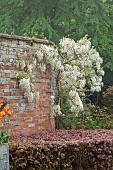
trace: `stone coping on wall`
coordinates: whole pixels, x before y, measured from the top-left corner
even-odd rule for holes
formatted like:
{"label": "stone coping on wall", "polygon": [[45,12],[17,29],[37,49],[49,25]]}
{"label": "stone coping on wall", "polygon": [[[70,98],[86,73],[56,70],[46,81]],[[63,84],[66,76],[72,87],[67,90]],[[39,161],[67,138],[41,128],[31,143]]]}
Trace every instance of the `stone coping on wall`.
{"label": "stone coping on wall", "polygon": [[4,34],[0,33],[0,38],[3,38],[15,40],[28,41],[32,43],[39,43],[51,45],[54,45],[54,43],[48,40],[44,39],[40,39],[27,37],[14,35]]}

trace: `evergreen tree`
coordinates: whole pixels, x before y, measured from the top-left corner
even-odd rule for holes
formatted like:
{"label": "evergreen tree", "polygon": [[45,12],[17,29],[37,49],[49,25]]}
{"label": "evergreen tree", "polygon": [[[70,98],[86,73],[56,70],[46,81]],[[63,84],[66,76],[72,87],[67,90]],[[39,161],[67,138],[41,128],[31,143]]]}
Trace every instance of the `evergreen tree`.
{"label": "evergreen tree", "polygon": [[112,23],[113,17],[113,2],[110,0],[0,0],[0,32],[3,33],[22,35],[40,38],[46,38],[55,42],[58,43],[59,39],[65,36],[77,40],[81,38],[87,33],[92,40],[92,44],[96,47],[100,54],[104,59],[104,67],[110,68],[112,71],[113,67],[113,47],[112,49],[113,41],[113,21]]}

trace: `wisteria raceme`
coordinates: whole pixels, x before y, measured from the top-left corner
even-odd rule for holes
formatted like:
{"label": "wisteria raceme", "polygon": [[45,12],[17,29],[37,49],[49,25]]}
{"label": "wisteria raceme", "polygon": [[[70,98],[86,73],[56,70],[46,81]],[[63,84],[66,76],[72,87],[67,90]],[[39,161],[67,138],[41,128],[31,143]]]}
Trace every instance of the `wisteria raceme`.
{"label": "wisteria raceme", "polygon": [[25,66],[25,61],[21,61],[23,62],[20,62],[21,68],[23,70]]}
{"label": "wisteria raceme", "polygon": [[56,115],[62,115],[62,113],[60,109],[60,105],[55,105],[53,109],[53,113]]}
{"label": "wisteria raceme", "polygon": [[33,88],[33,84],[30,84],[30,78],[23,78],[18,81],[20,82],[19,85],[20,89],[24,92],[24,97],[27,98],[28,102],[32,102],[34,98],[34,93],[32,91]]}
{"label": "wisteria raceme", "polygon": [[[42,62],[50,63],[55,69],[59,70],[60,74],[59,85],[66,91],[68,98],[69,101],[71,105],[71,111],[77,114],[78,112],[83,110],[82,97],[83,96],[85,96],[85,91],[89,91],[92,93],[96,91],[96,92],[100,92],[103,85],[102,78],[103,75],[104,77],[104,71],[101,65],[103,61],[99,54],[94,47],[91,46],[90,38],[89,40],[86,35],[85,37],[84,37],[80,40],[76,42],[75,41],[68,38],[65,38],[61,39],[59,44],[60,48],[60,49],[55,48],[51,46],[42,45],[41,49],[37,52],[37,56],[39,61]],[[73,97],[70,95],[73,91]]]}
{"label": "wisteria raceme", "polygon": [[[19,64],[18,65],[22,66],[20,67],[22,71],[21,74],[17,75],[17,76],[19,79],[19,87],[24,94],[24,96],[27,100],[29,102],[33,102],[34,99],[36,95],[36,91],[34,86],[31,82],[30,80],[30,76],[32,72],[36,65],[36,59],[35,59],[31,62],[33,63],[28,63],[26,64],[24,60],[19,61]],[[27,68],[27,72],[23,71],[26,69],[24,68]]]}

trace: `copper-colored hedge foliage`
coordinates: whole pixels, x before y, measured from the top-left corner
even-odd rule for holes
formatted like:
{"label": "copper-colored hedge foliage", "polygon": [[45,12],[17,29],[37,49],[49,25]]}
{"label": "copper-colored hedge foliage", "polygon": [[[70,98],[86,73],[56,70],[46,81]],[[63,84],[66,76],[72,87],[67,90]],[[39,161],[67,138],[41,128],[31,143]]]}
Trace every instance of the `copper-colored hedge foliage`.
{"label": "copper-colored hedge foliage", "polygon": [[22,135],[13,136],[10,140],[10,170],[113,170],[113,131],[111,130],[96,130],[92,131],[72,130],[70,131],[58,131],[54,133],[43,133],[31,135],[30,136]]}

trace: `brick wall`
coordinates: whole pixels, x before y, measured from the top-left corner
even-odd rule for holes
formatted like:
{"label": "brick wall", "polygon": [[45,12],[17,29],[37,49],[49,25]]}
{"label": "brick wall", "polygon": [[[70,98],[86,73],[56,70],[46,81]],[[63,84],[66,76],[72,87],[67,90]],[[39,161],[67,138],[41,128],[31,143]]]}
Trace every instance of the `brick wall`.
{"label": "brick wall", "polygon": [[32,78],[32,82],[35,86],[36,90],[40,92],[40,96],[39,101],[35,99],[33,103],[28,103],[21,92],[19,88],[19,85],[16,77],[20,70],[15,67],[15,62],[17,59],[17,55],[24,57],[28,60],[29,56],[35,55],[37,50],[39,49],[41,44],[52,45],[52,42],[45,40],[36,39],[11,35],[0,34],[0,99],[5,99],[13,110],[14,112],[13,116],[9,118],[10,117],[5,117],[5,121],[3,120],[5,124],[5,128],[11,133],[15,133],[19,132],[26,133],[34,133],[40,130],[53,130],[54,126],[54,120],[53,120],[50,115],[53,102],[54,103],[53,99],[54,91],[55,86],[53,72],[50,67],[50,66],[47,67],[46,72],[41,72],[37,65],[36,69],[33,71]]}

